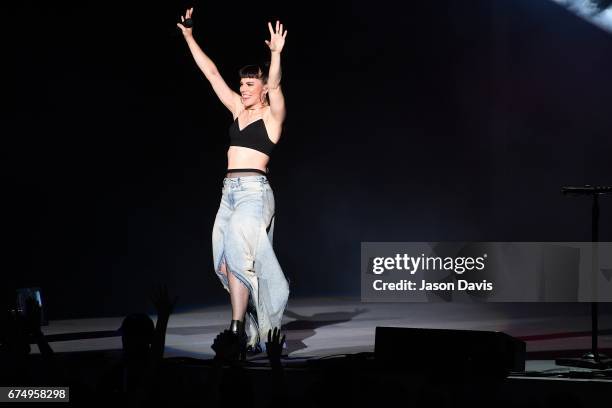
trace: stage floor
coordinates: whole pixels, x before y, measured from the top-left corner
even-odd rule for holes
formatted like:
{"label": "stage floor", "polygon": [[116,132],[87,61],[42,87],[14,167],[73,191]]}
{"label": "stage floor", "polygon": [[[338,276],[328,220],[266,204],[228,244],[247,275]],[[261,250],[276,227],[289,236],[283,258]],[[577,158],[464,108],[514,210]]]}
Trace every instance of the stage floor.
{"label": "stage floor", "polygon": [[[589,349],[591,344],[590,331],[591,325],[590,304],[526,303],[361,303],[359,298],[328,297],[324,298],[290,298],[284,317],[282,330],[287,336],[287,362],[340,354],[374,351],[375,327],[382,326],[498,331],[526,340],[528,356],[527,370],[539,371],[555,368],[552,361],[555,357],[576,356]],[[227,327],[231,316],[229,304],[221,306],[210,306],[188,310],[180,310],[171,316],[167,333],[165,357],[188,357],[209,360],[214,354],[211,345],[216,335]],[[117,332],[123,317],[96,318],[52,321],[42,328],[55,352],[77,352],[121,349],[121,339]],[[601,303],[599,318],[599,349],[612,349],[612,306]],[[251,357],[256,361],[265,358],[260,355]]]}

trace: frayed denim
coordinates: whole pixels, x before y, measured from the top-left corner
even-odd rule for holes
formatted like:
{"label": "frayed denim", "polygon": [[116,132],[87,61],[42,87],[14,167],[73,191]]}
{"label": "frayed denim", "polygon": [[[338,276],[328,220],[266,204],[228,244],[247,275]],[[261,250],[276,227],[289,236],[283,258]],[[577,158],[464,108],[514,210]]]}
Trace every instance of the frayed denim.
{"label": "frayed denim", "polygon": [[275,203],[272,189],[266,176],[251,176],[224,178],[220,206],[216,216],[212,234],[213,260],[216,272],[224,288],[229,292],[227,277],[221,271],[221,265],[225,261],[227,272],[235,275],[249,290],[249,298],[245,320],[245,330],[248,337],[248,345],[255,346],[258,342],[264,351],[268,330],[276,327],[280,328],[289,293],[289,286],[272,248]]}

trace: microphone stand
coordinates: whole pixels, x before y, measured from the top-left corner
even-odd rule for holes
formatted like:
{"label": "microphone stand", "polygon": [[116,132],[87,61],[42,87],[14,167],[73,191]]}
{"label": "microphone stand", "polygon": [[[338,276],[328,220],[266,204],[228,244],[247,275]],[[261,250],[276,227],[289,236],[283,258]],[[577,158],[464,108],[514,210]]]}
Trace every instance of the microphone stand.
{"label": "microphone stand", "polygon": [[[569,366],[596,369],[604,369],[612,367],[612,360],[604,354],[599,353],[598,348],[598,302],[591,302],[591,319],[592,323],[591,334],[591,351],[578,358],[559,358],[555,360],[556,364],[562,366]],[[563,186],[561,192],[566,195],[583,196],[593,196],[592,213],[592,242],[599,242],[599,230],[598,226],[599,220],[599,195],[612,193],[612,186],[595,186],[587,185],[583,186]]]}

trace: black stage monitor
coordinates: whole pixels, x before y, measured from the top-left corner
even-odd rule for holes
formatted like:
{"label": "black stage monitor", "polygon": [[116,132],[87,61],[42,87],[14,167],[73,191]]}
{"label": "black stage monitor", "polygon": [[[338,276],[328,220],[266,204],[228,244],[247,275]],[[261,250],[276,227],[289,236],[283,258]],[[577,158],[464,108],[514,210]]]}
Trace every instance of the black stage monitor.
{"label": "black stage monitor", "polygon": [[376,327],[375,338],[375,359],[383,364],[410,371],[438,371],[442,372],[459,371],[464,374],[506,376],[511,372],[524,372],[525,368],[526,348],[525,342],[500,332],[441,329],[390,327]]}

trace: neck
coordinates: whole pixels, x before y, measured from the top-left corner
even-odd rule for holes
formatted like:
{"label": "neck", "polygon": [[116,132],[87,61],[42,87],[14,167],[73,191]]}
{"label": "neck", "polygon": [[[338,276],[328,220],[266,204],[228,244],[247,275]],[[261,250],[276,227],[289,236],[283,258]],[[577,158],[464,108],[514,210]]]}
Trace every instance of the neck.
{"label": "neck", "polygon": [[252,111],[261,109],[265,107],[265,105],[259,105],[261,106],[249,107],[245,108],[245,110]]}

